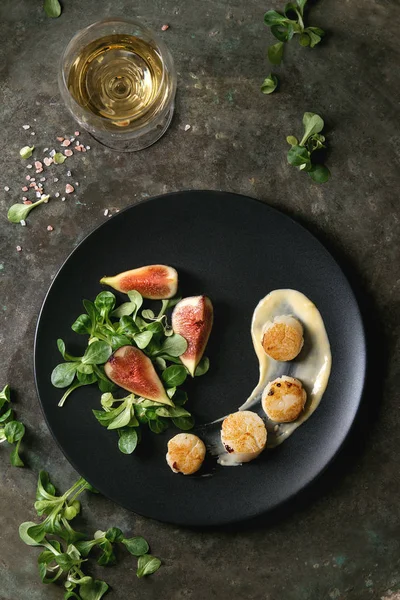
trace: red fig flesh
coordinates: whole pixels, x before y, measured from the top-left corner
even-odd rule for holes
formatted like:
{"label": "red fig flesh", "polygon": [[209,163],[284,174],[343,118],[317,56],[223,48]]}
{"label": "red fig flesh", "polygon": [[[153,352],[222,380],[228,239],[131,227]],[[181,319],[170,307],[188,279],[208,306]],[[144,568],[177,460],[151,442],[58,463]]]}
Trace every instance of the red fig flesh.
{"label": "red fig flesh", "polygon": [[175,308],[172,315],[172,325],[174,332],[183,336],[186,340],[188,344],[186,352],[180,356],[181,361],[187,368],[192,376],[194,376],[195,370],[203,355],[211,332],[213,321],[213,307],[210,299],[206,296],[186,297],[178,303]]}
{"label": "red fig flesh", "polygon": [[126,293],[135,290],[139,292],[144,298],[158,300],[171,298],[177,293],[178,277],[177,271],[173,268],[165,265],[149,265],[120,273],[112,277],[103,277],[99,282],[110,286],[118,291]]}
{"label": "red fig flesh", "polygon": [[138,396],[157,402],[174,406],[172,402],[167,395],[165,390],[156,372],[150,359],[139,349],[133,346],[123,346],[114,352],[104,366],[105,373],[111,381],[126,390]]}

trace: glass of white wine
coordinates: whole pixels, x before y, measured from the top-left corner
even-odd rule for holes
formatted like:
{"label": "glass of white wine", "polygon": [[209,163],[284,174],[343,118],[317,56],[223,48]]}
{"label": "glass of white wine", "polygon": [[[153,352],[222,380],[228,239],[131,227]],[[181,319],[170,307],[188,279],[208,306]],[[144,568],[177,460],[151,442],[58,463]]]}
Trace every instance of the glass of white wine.
{"label": "glass of white wine", "polygon": [[172,57],[167,47],[153,32],[136,21],[116,18],[110,18],[93,24],[75,34],[63,53],[59,75],[59,87],[67,108],[82,127],[89,131],[94,138],[106,146],[119,151],[135,151],[143,149],[154,143],[164,134],[172,119],[176,89],[176,73]]}

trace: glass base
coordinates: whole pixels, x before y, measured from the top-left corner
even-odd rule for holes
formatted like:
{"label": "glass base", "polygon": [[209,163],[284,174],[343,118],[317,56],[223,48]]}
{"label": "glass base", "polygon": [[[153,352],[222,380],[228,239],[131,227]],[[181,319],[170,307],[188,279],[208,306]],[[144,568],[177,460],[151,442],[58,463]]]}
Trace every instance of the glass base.
{"label": "glass base", "polygon": [[120,134],[118,136],[105,132],[103,136],[100,132],[95,135],[89,131],[90,135],[98,142],[104,146],[120,152],[130,152],[139,151],[149,147],[158,141],[165,133],[171,123],[174,112],[174,104],[172,104],[171,108],[160,123],[150,131],[139,136],[135,135],[135,137],[131,139]]}

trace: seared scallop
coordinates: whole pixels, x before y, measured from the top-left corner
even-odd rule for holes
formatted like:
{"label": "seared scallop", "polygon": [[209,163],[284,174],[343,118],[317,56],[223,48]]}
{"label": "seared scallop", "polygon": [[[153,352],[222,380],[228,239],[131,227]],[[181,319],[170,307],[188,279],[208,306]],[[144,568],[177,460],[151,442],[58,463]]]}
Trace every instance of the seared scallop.
{"label": "seared scallop", "polygon": [[280,423],[291,422],[296,420],[304,409],[307,396],[306,392],[303,387],[301,382],[297,379],[286,376],[282,376],[269,383],[265,389],[262,396],[262,406],[269,419],[275,422]]}
{"label": "seared scallop", "polygon": [[194,434],[184,433],[180,433],[168,441],[168,451],[166,457],[167,462],[173,472],[188,475],[192,474],[199,470],[204,460],[206,452],[206,448],[202,440]]}
{"label": "seared scallop", "polygon": [[303,328],[300,322],[294,317],[290,315],[281,315],[274,318],[273,321],[268,321],[265,325],[263,332],[262,345],[266,354],[275,360],[280,361],[290,361],[297,357],[301,350],[304,342],[303,333]]}
{"label": "seared scallop", "polygon": [[258,456],[266,446],[267,432],[264,422],[256,413],[249,411],[238,411],[225,418],[222,424],[221,435],[221,440],[226,452],[234,457],[236,463],[249,462]]}

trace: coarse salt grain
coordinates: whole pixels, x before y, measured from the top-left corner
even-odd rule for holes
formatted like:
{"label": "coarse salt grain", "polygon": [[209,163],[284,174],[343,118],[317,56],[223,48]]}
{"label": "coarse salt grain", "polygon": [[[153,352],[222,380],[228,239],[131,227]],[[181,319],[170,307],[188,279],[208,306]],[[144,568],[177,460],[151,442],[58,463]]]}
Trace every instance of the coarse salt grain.
{"label": "coarse salt grain", "polygon": [[44,166],[43,165],[40,161],[35,161],[35,163],[34,164],[36,169],[40,169]]}
{"label": "coarse salt grain", "polygon": [[184,130],[187,131],[191,128],[191,125],[187,124],[186,126],[185,124]]}
{"label": "coarse salt grain", "polygon": [[80,132],[79,131],[75,131],[74,134],[75,136],[79,136],[80,134]]}
{"label": "coarse salt grain", "polygon": [[52,149],[49,153],[50,157],[52,158],[54,157],[56,153],[55,149]]}
{"label": "coarse salt grain", "polygon": [[57,139],[56,137],[57,141],[62,142],[64,141],[64,137],[57,137]]}
{"label": "coarse salt grain", "polygon": [[49,150],[47,146],[46,148],[43,149],[43,152],[47,152]]}
{"label": "coarse salt grain", "polygon": [[69,149],[67,149],[64,151],[64,155],[68,157],[72,156],[73,155],[73,151]]}
{"label": "coarse salt grain", "polygon": [[43,167],[42,169],[38,169],[36,170],[36,174],[39,174],[43,172]]}
{"label": "coarse salt grain", "polygon": [[67,175],[68,177],[72,176],[72,174],[70,170],[67,171]]}
{"label": "coarse salt grain", "polygon": [[57,193],[56,191],[55,196],[57,199],[60,195],[60,193],[58,192]]}
{"label": "coarse salt grain", "polygon": [[67,199],[64,197],[62,197],[61,200],[64,201]]}
{"label": "coarse salt grain", "polygon": [[4,189],[7,193],[10,189],[9,186],[5,186]]}
{"label": "coarse salt grain", "polygon": [[54,230],[53,226],[49,225],[47,227],[47,231],[53,231]]}
{"label": "coarse salt grain", "polygon": [[75,182],[75,185],[78,186],[79,186],[79,182]]}
{"label": "coarse salt grain", "polygon": [[30,188],[34,187],[35,188],[36,187],[36,183],[35,182],[31,182],[29,185]]}
{"label": "coarse salt grain", "polygon": [[104,211],[104,216],[107,216],[109,212],[108,208],[107,210],[106,208]]}
{"label": "coarse salt grain", "polygon": [[71,137],[70,140],[71,143],[75,141],[75,137]]}
{"label": "coarse salt grain", "polygon": [[31,135],[34,136],[35,134],[35,132],[31,132]]}
{"label": "coarse salt grain", "polygon": [[168,30],[170,26],[168,24],[164,24],[163,26],[162,24],[161,30],[164,31]]}
{"label": "coarse salt grain", "polygon": [[70,140],[66,140],[66,138],[62,143],[61,145],[64,147],[67,147],[71,145],[71,141]]}
{"label": "coarse salt grain", "polygon": [[46,166],[50,166],[54,161],[53,162],[53,158],[45,157],[44,159],[44,163]]}
{"label": "coarse salt grain", "polygon": [[40,180],[42,182],[46,181],[46,177],[41,177]]}
{"label": "coarse salt grain", "polygon": [[65,188],[65,192],[68,194],[73,193],[75,191],[73,186],[69,184],[67,184]]}
{"label": "coarse salt grain", "polygon": [[36,197],[39,198],[41,198],[41,194],[40,191],[37,191],[36,193]]}
{"label": "coarse salt grain", "polygon": [[26,226],[26,221],[24,220],[20,220],[21,227],[22,226]]}
{"label": "coarse salt grain", "polygon": [[53,181],[55,183],[56,183],[60,180],[58,178],[54,178]]}
{"label": "coarse salt grain", "polygon": [[30,180],[30,176],[28,175],[27,174],[25,178],[28,182]]}
{"label": "coarse salt grain", "polygon": [[86,150],[90,150],[91,148],[88,144],[86,147]]}
{"label": "coarse salt grain", "polygon": [[22,251],[22,247],[18,245],[16,247],[17,252],[21,252]]}
{"label": "coarse salt grain", "polygon": [[32,203],[32,201],[27,199],[24,199],[23,202],[24,205],[31,205]]}
{"label": "coarse salt grain", "polygon": [[24,130],[26,130],[30,129],[30,125],[24,125],[22,126]]}
{"label": "coarse salt grain", "polygon": [[36,180],[36,178],[32,176],[31,178],[30,176],[30,181],[33,182],[37,181]]}
{"label": "coarse salt grain", "polygon": [[86,152],[86,148],[82,145],[81,147],[81,151],[84,152]]}
{"label": "coarse salt grain", "polygon": [[75,145],[75,150],[79,152],[81,152],[82,148],[82,147],[81,145],[77,145],[76,147]]}
{"label": "coarse salt grain", "polygon": [[28,187],[26,186],[24,186],[20,189],[22,189],[22,191],[27,192],[28,191]]}
{"label": "coarse salt grain", "polygon": [[26,164],[26,168],[31,169],[32,168],[32,164],[28,164],[27,166]]}

